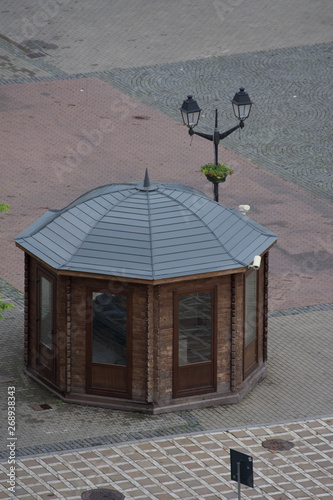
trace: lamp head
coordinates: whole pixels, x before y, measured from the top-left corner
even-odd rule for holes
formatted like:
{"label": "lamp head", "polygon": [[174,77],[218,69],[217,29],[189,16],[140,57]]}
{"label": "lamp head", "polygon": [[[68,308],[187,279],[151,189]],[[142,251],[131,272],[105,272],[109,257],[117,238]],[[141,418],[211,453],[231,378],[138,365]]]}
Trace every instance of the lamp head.
{"label": "lamp head", "polygon": [[186,126],[190,128],[194,128],[198,123],[200,117],[201,109],[191,95],[190,94],[186,100],[185,99],[180,109],[183,121]]}
{"label": "lamp head", "polygon": [[241,121],[243,122],[249,115],[251,110],[252,104],[252,102],[247,92],[246,93],[243,87],[241,87],[239,91],[235,95],[232,101],[233,108],[235,116]]}

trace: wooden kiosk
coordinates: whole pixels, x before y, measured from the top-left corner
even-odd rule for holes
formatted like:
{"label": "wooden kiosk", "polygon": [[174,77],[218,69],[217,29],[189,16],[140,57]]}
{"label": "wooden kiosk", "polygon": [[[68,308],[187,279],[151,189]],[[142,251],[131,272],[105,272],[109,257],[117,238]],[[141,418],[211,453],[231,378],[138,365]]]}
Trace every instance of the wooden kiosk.
{"label": "wooden kiosk", "polygon": [[[113,184],[94,189],[61,210],[50,210],[17,237],[15,242],[25,253],[25,360],[27,373],[66,401],[153,413],[239,402],[266,374],[267,340],[268,251],[278,238],[275,234],[234,209],[227,208],[211,200],[202,193],[185,185],[152,183],[146,178],[144,183]],[[261,265],[257,270],[252,267],[255,255],[261,256]]]}

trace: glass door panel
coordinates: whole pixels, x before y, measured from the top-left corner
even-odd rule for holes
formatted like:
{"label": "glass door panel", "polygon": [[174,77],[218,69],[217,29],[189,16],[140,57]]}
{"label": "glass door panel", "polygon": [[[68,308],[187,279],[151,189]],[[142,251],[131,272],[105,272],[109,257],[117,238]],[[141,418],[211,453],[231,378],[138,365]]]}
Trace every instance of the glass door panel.
{"label": "glass door panel", "polygon": [[182,366],[202,362],[211,361],[212,326],[211,309],[211,291],[179,296],[179,300],[178,353],[179,366]]}
{"label": "glass door panel", "polygon": [[126,296],[107,294],[93,293],[93,333],[92,362],[115,365],[126,366],[126,345],[127,309]]}
{"label": "glass door panel", "polygon": [[118,295],[110,293],[93,292],[91,297],[92,319],[90,326],[90,344],[88,364],[88,373],[89,386],[88,390],[97,394],[112,393],[117,396],[126,397],[130,395],[129,382],[129,371],[128,369],[130,353],[128,347],[128,303],[126,295]]}
{"label": "glass door panel", "polygon": [[214,292],[211,290],[187,294],[176,294],[174,306],[175,310],[175,330],[174,334],[175,338],[174,348],[175,352],[174,369],[174,395],[177,397],[214,391],[214,346],[215,338],[213,312]]}

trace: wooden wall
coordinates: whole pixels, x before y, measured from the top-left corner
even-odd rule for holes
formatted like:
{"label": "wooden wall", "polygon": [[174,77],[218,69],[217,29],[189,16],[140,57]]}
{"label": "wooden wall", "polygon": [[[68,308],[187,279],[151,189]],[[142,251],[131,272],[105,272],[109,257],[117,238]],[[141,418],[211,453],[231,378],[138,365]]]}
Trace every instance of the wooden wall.
{"label": "wooden wall", "polygon": [[[244,307],[244,275],[240,273],[208,278],[155,285],[149,285],[83,277],[60,276],[54,273],[56,279],[57,325],[55,340],[56,366],[56,375],[53,383],[62,394],[86,395],[87,361],[87,325],[91,318],[91,308],[87,308],[87,298],[92,291],[110,293],[126,293],[131,298],[133,307],[132,336],[131,397],[133,401],[164,406],[173,400],[173,374],[174,296],[175,292],[185,293],[206,288],[215,288],[217,313],[216,318],[216,350],[217,368],[216,379],[217,395],[234,393],[243,383]],[[38,375],[36,364],[36,313],[37,269],[44,266],[34,258],[26,256],[26,291],[28,298],[25,321],[25,349],[27,364],[30,371]],[[263,364],[265,355],[264,338],[267,322],[264,317],[265,297],[265,280],[267,288],[267,265],[262,265],[258,273],[259,286],[258,359],[259,367]]]}

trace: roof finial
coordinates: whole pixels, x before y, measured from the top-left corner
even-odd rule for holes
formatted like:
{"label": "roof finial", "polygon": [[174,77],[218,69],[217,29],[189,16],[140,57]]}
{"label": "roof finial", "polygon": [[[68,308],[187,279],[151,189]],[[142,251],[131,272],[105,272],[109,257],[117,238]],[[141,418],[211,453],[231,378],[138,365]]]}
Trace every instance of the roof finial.
{"label": "roof finial", "polygon": [[148,169],[146,167],[144,182],[143,187],[147,188],[150,187],[150,182],[148,173]]}

